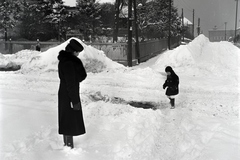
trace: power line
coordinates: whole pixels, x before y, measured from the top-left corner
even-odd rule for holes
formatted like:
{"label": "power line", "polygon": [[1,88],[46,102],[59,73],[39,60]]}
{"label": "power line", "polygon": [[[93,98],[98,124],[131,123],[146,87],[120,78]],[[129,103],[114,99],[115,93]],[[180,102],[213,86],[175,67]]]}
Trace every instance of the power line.
{"label": "power line", "polygon": [[189,6],[187,2],[184,1],[186,0],[182,0],[179,2],[181,3],[181,1],[185,4],[184,5],[187,10],[192,12],[193,8]]}

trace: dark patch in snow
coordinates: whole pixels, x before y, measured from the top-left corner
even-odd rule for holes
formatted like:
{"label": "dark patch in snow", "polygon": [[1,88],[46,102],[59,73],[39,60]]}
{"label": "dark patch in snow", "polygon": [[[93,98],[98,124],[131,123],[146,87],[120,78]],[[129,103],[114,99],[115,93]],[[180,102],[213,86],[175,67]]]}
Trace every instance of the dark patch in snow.
{"label": "dark patch in snow", "polygon": [[156,110],[157,108],[157,104],[153,102],[143,102],[131,101],[127,103],[132,106],[137,108],[150,109]]}
{"label": "dark patch in snow", "polygon": [[129,105],[137,108],[150,109],[156,110],[158,105],[157,103],[153,102],[147,102],[141,101],[143,102],[135,101],[128,101],[123,99],[119,97],[110,97],[106,95],[102,95],[101,92],[96,92],[96,93],[89,95],[89,98],[93,101],[103,101],[112,103],[117,104],[129,104]]}

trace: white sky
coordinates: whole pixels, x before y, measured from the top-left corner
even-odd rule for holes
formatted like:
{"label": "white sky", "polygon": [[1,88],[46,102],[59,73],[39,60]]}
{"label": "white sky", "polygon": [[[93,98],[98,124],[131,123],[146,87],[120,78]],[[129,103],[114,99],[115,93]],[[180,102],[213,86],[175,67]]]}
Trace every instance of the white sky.
{"label": "white sky", "polygon": [[[219,30],[224,30],[225,28],[225,22],[227,22],[226,30],[234,30],[235,28],[236,7],[236,1],[234,0],[174,0],[174,6],[178,8],[179,14],[180,16],[183,8],[184,12],[184,17],[188,18],[189,20],[193,22],[193,8],[195,11],[195,16],[194,20],[195,24],[195,32],[196,30],[197,25],[198,21],[198,18],[200,18],[200,22],[201,32],[202,30],[204,35],[208,36],[208,31],[215,27],[216,25]],[[238,28],[240,25],[240,4],[239,2],[238,11]],[[196,36],[196,31],[195,34]]]}

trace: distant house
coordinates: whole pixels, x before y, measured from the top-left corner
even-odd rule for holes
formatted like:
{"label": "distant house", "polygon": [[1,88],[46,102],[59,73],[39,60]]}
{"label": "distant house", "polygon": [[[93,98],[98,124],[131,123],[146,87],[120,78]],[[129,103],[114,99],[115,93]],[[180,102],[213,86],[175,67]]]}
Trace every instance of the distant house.
{"label": "distant house", "polygon": [[192,36],[193,24],[193,23],[185,17],[184,17],[183,21],[184,23],[183,24],[185,29],[184,36],[184,37],[192,39],[194,36],[193,34]]}
{"label": "distant house", "polygon": [[183,23],[184,21],[184,26],[188,27],[188,31],[191,32],[192,32],[193,27],[193,23],[185,17],[184,16]]}
{"label": "distant house", "polygon": [[[209,39],[212,43],[213,42],[228,41],[235,36],[235,30],[225,30],[219,29],[215,26],[212,30],[209,30]],[[240,34],[240,28],[237,29],[237,34]]]}

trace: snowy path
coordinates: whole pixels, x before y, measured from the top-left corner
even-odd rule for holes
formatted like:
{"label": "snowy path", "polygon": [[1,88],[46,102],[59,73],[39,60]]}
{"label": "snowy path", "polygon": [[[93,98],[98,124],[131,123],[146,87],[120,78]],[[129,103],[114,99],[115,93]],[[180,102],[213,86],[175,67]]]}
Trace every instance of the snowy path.
{"label": "snowy path", "polygon": [[[1,97],[0,101],[1,109],[1,124],[4,125],[4,131],[8,136],[1,140],[2,144],[9,144],[12,140],[25,138],[26,134],[30,131],[36,131],[40,130],[42,126],[47,126],[50,124],[56,124],[57,121],[56,116],[56,104],[52,105],[52,99],[57,98],[50,95],[29,91],[10,90],[12,89],[5,90],[7,89],[1,89]],[[16,132],[16,135],[14,135],[10,132]],[[21,126],[21,128],[16,128],[16,126]]]}
{"label": "snowy path", "polygon": [[[20,72],[0,72],[0,160],[44,160],[48,159],[73,160],[157,160],[239,160],[240,154],[240,121],[239,117],[240,91],[239,85],[240,73],[240,50],[228,42],[212,43],[203,34],[187,45],[182,46],[151,59],[147,62],[131,68],[124,67],[108,59],[102,52],[84,44],[85,50],[80,56],[89,71],[103,71],[99,73],[88,73],[88,77],[81,85],[80,94],[83,106],[83,113],[87,134],[73,138],[75,147],[73,150],[63,146],[62,136],[58,135],[57,120],[57,94],[59,82],[57,72],[57,53],[68,43],[66,42],[40,54],[29,51],[23,51],[15,56],[2,56],[1,60],[6,65],[10,60],[24,64]],[[171,65],[180,78],[180,93],[176,99],[176,109],[170,109],[169,101],[165,95],[162,85],[166,78],[164,71],[165,65]],[[135,108],[132,104],[154,104],[154,109]]]}
{"label": "snowy path", "polygon": [[[161,95],[159,84],[152,85],[149,81],[150,77],[142,77],[138,75],[138,83],[134,83],[133,79],[134,75],[131,70],[129,73],[111,73],[111,77],[107,77],[107,73],[97,74],[90,74],[88,78],[81,88],[81,95],[85,106],[83,110],[84,114],[87,131],[86,135],[75,138],[75,150],[70,150],[62,147],[62,137],[57,134],[57,95],[58,80],[48,77],[48,75],[34,76],[9,73],[0,73],[0,83],[1,97],[0,101],[1,109],[1,117],[0,122],[1,128],[1,155],[7,159],[22,159],[26,160],[39,159],[76,159],[81,158],[85,160],[101,159],[155,159],[177,159],[186,160],[190,159],[203,160],[210,158],[223,160],[228,159],[236,160],[240,157],[239,112],[239,94],[236,92],[230,92],[219,90],[203,90],[203,87],[193,89],[186,86],[181,88],[181,93],[177,99],[177,106],[175,110],[170,110],[168,101],[164,95]],[[117,104],[101,100],[94,102],[89,98],[89,94],[94,94],[98,92],[110,98],[116,96],[128,100],[136,100],[140,101],[144,99],[148,101],[158,102],[158,110],[136,108],[121,103]],[[186,77],[182,77],[182,81],[187,81]],[[161,80],[161,76],[154,75]],[[149,95],[158,95],[154,96],[149,97]]]}
{"label": "snowy path", "polygon": [[[15,144],[16,149],[20,149],[20,146],[25,144],[14,141],[21,141],[25,139],[29,136],[29,133],[36,133],[41,131],[45,127],[50,126],[55,128],[57,123],[56,108],[54,103],[53,107],[53,99],[56,99],[56,97],[46,94],[26,90],[22,90],[2,89],[1,87],[0,104],[1,108],[0,109],[0,117],[1,132],[0,136],[1,140],[0,151],[4,153],[9,149],[8,147]],[[11,151],[11,146],[10,149]]]}

